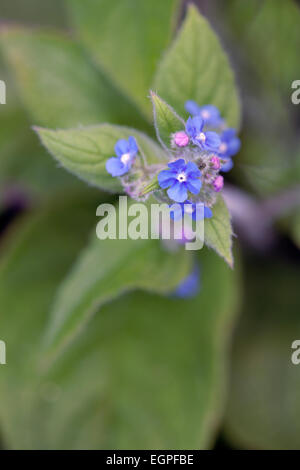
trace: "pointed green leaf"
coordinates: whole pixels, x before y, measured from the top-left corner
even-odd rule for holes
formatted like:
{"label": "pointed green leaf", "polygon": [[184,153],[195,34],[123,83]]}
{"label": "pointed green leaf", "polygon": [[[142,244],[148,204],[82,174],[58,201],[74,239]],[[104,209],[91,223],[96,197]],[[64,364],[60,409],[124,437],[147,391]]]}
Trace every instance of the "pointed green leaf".
{"label": "pointed green leaf", "polygon": [[204,230],[205,244],[216,251],[228,263],[230,267],[233,267],[232,244],[232,230],[230,216],[228,209],[222,197],[220,195],[212,209],[213,213],[213,217],[209,219],[205,219]]}
{"label": "pointed green leaf", "polygon": [[229,126],[238,127],[240,122],[240,106],[233,74],[227,58],[216,35],[206,21],[194,6],[189,6],[187,16],[174,42],[160,64],[153,87],[159,94],[166,101],[181,115],[186,115],[184,105],[186,100],[195,100],[199,105],[212,104],[218,107]]}
{"label": "pointed green leaf", "polygon": [[158,140],[160,141],[162,145],[168,149],[170,148],[171,140],[173,134],[178,131],[185,129],[185,124],[184,122],[169,105],[156,94],[151,91],[150,94],[153,106],[154,123],[155,125]]}
{"label": "pointed green leaf", "polygon": [[72,18],[80,38],[95,60],[104,70],[109,78],[143,110],[150,117],[150,107],[147,97],[157,65],[163,51],[170,41],[177,17],[178,0],[112,0],[68,0]]}
{"label": "pointed green leaf", "polygon": [[84,54],[79,46],[66,36],[55,32],[32,31],[20,28],[10,27],[1,29],[0,36],[1,40],[0,47],[8,63],[14,72],[20,94],[25,106],[38,124],[53,127],[63,127],[77,125],[86,125],[106,121],[131,125],[143,126],[143,121],[127,100],[118,93],[101,73],[94,68]]}
{"label": "pointed green leaf", "polygon": [[118,192],[122,189],[118,178],[114,178],[107,172],[105,167],[107,159],[111,157],[115,154],[114,147],[117,141],[122,138],[127,138],[131,135],[135,137],[139,146],[149,163],[161,161],[165,158],[164,152],[155,142],[144,134],[133,129],[125,127],[103,124],[103,125],[67,130],[52,130],[40,128],[35,128],[42,142],[49,151],[65,168],[84,180],[91,184],[106,190]]}

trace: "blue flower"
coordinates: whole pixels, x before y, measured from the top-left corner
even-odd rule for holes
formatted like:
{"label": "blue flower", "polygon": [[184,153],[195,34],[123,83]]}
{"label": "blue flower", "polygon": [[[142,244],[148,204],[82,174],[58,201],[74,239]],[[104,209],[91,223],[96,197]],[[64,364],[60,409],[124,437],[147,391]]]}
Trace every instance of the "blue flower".
{"label": "blue flower", "polygon": [[158,182],[161,188],[165,189],[169,187],[167,193],[170,198],[176,202],[184,202],[188,197],[188,191],[194,194],[198,194],[201,188],[202,184],[200,179],[201,173],[196,164],[192,162],[185,163],[185,159],[179,159],[168,164],[169,169],[161,171],[158,175]]}
{"label": "blue flower", "polygon": [[234,164],[232,159],[230,158],[224,160],[226,160],[226,161],[221,167],[220,171],[224,172],[228,172],[233,168]]}
{"label": "blue flower", "polygon": [[236,135],[236,131],[232,128],[231,128],[224,130],[221,136],[221,141],[218,149],[218,153],[221,158],[226,159],[231,157],[235,155],[239,151],[241,144],[240,140]]}
{"label": "blue flower", "polygon": [[213,214],[210,208],[204,205],[204,209],[202,203],[194,203],[188,200],[183,203],[178,204],[174,204],[170,206],[170,218],[176,221],[182,219],[185,213],[189,215],[194,220],[201,220],[204,218],[212,218]]}
{"label": "blue flower", "polygon": [[185,108],[188,113],[194,116],[200,116],[203,120],[205,124],[214,127],[218,127],[223,123],[223,119],[221,117],[220,112],[216,106],[212,105],[199,106],[195,101],[189,100],[185,104]]}
{"label": "blue flower", "polygon": [[195,265],[195,266],[193,270],[179,285],[173,293],[173,296],[178,297],[183,299],[188,298],[195,297],[199,292],[201,288],[200,275],[200,270],[198,265]]}
{"label": "blue flower", "polygon": [[189,117],[186,123],[186,131],[189,136],[194,144],[197,145],[204,150],[213,151],[218,151],[221,143],[220,138],[217,133],[208,131],[209,132],[203,132],[204,123],[203,119],[199,116]]}
{"label": "blue flower", "polygon": [[128,140],[122,139],[118,140],[115,146],[115,153],[118,157],[112,157],[106,161],[106,170],[114,177],[123,175],[129,171],[133,162],[134,158],[138,151],[138,147],[136,141],[134,137],[130,136]]}

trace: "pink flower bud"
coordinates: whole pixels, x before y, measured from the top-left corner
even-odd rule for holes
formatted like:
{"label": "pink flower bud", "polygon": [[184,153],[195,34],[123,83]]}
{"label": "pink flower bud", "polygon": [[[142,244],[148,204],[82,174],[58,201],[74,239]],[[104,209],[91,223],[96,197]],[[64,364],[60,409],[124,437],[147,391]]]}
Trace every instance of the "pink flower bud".
{"label": "pink flower bud", "polygon": [[180,131],[174,134],[174,143],[179,147],[183,147],[187,146],[189,142],[189,138],[187,134],[183,131]]}
{"label": "pink flower bud", "polygon": [[217,192],[221,191],[223,187],[224,183],[224,179],[223,176],[219,175],[220,176],[217,176],[213,183],[214,190]]}
{"label": "pink flower bud", "polygon": [[216,170],[220,169],[221,165],[219,157],[218,157],[214,155],[211,158],[210,163],[211,161],[212,167],[212,168]]}

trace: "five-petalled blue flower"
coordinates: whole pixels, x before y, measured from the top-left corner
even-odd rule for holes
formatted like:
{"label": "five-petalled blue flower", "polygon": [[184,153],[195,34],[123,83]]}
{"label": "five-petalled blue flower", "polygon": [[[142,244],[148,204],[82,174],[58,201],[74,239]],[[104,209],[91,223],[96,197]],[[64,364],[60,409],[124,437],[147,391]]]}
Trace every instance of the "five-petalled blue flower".
{"label": "five-petalled blue flower", "polygon": [[221,171],[226,172],[230,171],[233,166],[233,162],[231,158],[233,156],[239,151],[241,145],[240,140],[236,135],[236,130],[232,128],[227,128],[229,129],[224,130],[221,136],[221,141],[218,149],[218,153],[221,158],[226,160],[226,163],[221,166]]}
{"label": "five-petalled blue flower", "polygon": [[117,157],[112,157],[106,161],[106,170],[114,177],[123,175],[129,171],[136,155],[138,151],[138,147],[136,141],[134,137],[130,136],[128,140],[122,139],[118,140],[115,146],[115,152]]}
{"label": "five-petalled blue flower", "polygon": [[198,194],[202,184],[200,178],[202,173],[194,162],[190,162],[186,163],[184,159],[179,159],[168,164],[168,169],[161,171],[158,175],[158,182],[161,188],[165,189],[169,187],[167,193],[170,198],[176,202],[184,202],[188,197],[188,191],[194,194]]}
{"label": "five-petalled blue flower", "polygon": [[232,128],[227,129],[222,132],[220,139],[221,140],[218,151],[219,155],[224,158],[228,158],[233,156],[239,151],[240,147],[240,140],[236,135],[236,130]]}
{"label": "five-petalled blue flower", "polygon": [[204,123],[203,119],[199,116],[195,116],[193,117],[189,117],[186,123],[186,132],[190,137],[193,143],[201,148],[201,149],[214,152],[218,150],[221,143],[219,135],[217,133],[210,131],[203,131]]}
{"label": "five-petalled blue flower", "polygon": [[213,105],[209,105],[199,106],[195,101],[189,100],[185,102],[185,108],[188,113],[194,116],[200,116],[203,120],[205,124],[214,127],[218,127],[223,124],[223,120],[217,107]]}

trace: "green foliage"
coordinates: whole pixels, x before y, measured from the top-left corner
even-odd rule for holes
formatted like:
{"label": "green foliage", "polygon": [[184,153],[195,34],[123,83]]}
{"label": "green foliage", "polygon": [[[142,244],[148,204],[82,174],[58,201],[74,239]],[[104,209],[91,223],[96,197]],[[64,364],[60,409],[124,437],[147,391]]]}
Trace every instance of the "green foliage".
{"label": "green foliage", "polygon": [[254,72],[264,84],[266,93],[274,93],[273,100],[278,93],[282,99],[282,105],[286,106],[290,102],[291,88],[291,83],[299,77],[299,70],[298,51],[300,47],[299,27],[300,17],[300,9],[294,0],[288,0],[284,2],[268,0],[249,2],[249,6],[245,7],[239,0],[235,0],[226,3],[228,19],[232,22],[242,44],[247,51],[247,63],[253,67]]}
{"label": "green foliage", "polygon": [[300,149],[290,144],[288,146],[278,138],[260,131],[248,130],[248,134],[243,139],[243,144],[241,153],[239,156],[242,162],[238,163],[239,176],[244,179],[245,184],[253,191],[262,197],[270,196],[279,192],[290,186],[295,185],[299,182],[300,172]]}
{"label": "green foliage", "polygon": [[1,314],[0,323],[1,339],[7,343],[8,366],[1,366],[0,383],[1,408],[0,415],[1,436],[6,447],[18,447],[17,442],[21,444],[19,448],[27,447],[30,440],[32,449],[38,442],[31,439],[33,434],[38,435],[37,421],[43,417],[38,416],[38,407],[34,416],[30,416],[31,399],[36,400],[33,377],[34,365],[41,355],[41,334],[48,317],[49,307],[58,284],[63,278],[73,261],[77,253],[84,245],[94,219],[94,207],[99,201],[99,194],[86,188],[83,192],[58,194],[52,202],[41,210],[27,215],[10,229],[10,237],[1,245],[0,262],[0,294]]}
{"label": "green foliage", "polygon": [[32,25],[44,26],[64,27],[66,23],[64,3],[60,0],[55,0],[40,2],[37,0],[18,0],[2,0],[1,5],[1,20],[4,22],[25,23],[32,27]]}
{"label": "green foliage", "polygon": [[218,107],[229,126],[238,128],[240,121],[240,111],[239,100],[232,71],[227,58],[223,51],[218,39],[207,22],[198,12],[194,6],[190,6],[185,20],[175,40],[161,62],[157,70],[154,88],[159,94],[166,101],[181,115],[185,115],[184,106],[186,100],[193,100],[202,105],[207,104],[212,104]]}
{"label": "green foliage", "polygon": [[[156,240],[98,240],[90,230],[96,223],[95,208],[109,196],[76,183],[76,179],[55,167],[57,163],[87,183],[109,192],[121,193],[119,180],[110,176],[105,168],[106,160],[113,156],[116,140],[133,135],[149,163],[165,162],[171,134],[184,128],[186,99],[217,106],[230,126],[238,127],[240,123],[240,104],[232,70],[216,35],[195,7],[189,5],[186,17],[174,41],[170,44],[178,16],[178,0],[67,0],[68,9],[79,42],[62,33],[11,27],[1,28],[1,50],[15,78],[20,97],[34,125],[42,143],[55,159],[46,162],[42,147],[34,143],[26,115],[18,105],[9,106],[0,127],[7,130],[0,135],[1,156],[0,189],[8,182],[21,182],[40,194],[58,193],[51,201],[44,201],[39,212],[29,213],[14,226],[0,256],[0,332],[8,347],[9,366],[0,370],[0,428],[7,448],[120,448],[210,448],[222,417],[226,387],[227,346],[239,300],[239,273],[231,270],[216,255],[206,248],[194,257],[201,269],[202,290],[195,298],[182,300],[173,297],[172,292],[191,270],[191,254],[183,249],[168,251]],[[205,243],[232,267],[232,231],[229,213],[221,195],[213,208],[213,218],[205,220]],[[150,88],[157,136],[164,149],[142,131],[149,131],[151,101],[147,98]]]}
{"label": "green foliage", "polygon": [[233,364],[232,381],[226,419],[226,435],[233,445],[248,449],[298,449],[300,445],[299,437],[300,433],[299,416],[300,408],[298,391],[300,384],[299,367],[291,362],[292,351],[291,346],[294,340],[299,338],[300,321],[299,316],[299,271],[297,266],[292,266],[282,261],[272,262],[254,265],[248,271],[243,314],[235,336],[233,355]]}
{"label": "green foliage", "polygon": [[24,104],[31,114],[36,124],[57,127],[94,124],[103,121],[125,124],[137,123],[142,120],[138,115],[136,110],[133,111],[128,101],[124,98],[114,89],[101,72],[93,67],[81,48],[65,35],[54,32],[32,31],[22,28],[10,27],[1,29],[1,49],[8,63],[12,68],[16,76],[18,88]]}
{"label": "green foliage", "polygon": [[263,196],[278,192],[299,180],[299,140],[295,131],[297,124],[295,120],[298,107],[291,103],[292,83],[299,75],[299,63],[298,59],[300,10],[295,1],[279,2],[268,0],[248,2],[247,6],[242,5],[238,0],[222,4],[222,16],[226,18],[230,32],[231,41],[239,48],[240,53],[246,59],[240,66],[239,72],[243,95],[247,104],[245,110],[247,125],[247,130],[242,139],[242,148],[237,160],[237,168],[236,177],[239,182],[249,184],[254,191]]}
{"label": "green foliage", "polygon": [[[196,299],[184,300],[159,297],[149,293],[131,293],[102,308],[78,338],[49,370],[43,368],[44,356],[41,346],[41,338],[52,319],[48,315],[54,292],[71,264],[79,248],[83,246],[93,218],[92,208],[99,199],[95,194],[85,193],[57,199],[41,213],[31,216],[19,228],[0,259],[0,295],[1,311],[10,315],[1,315],[0,324],[1,336],[8,344],[9,366],[2,367],[0,378],[0,400],[2,404],[0,412],[1,430],[6,447],[17,449],[74,448],[207,448],[210,444],[223,408],[228,339],[237,305],[237,275],[230,271],[213,253],[201,252],[203,290]],[[81,290],[86,281],[82,278]],[[99,271],[104,270],[99,261]],[[210,295],[215,290],[219,295]],[[86,276],[93,274],[87,270]]]}
{"label": "green foliage", "polygon": [[38,143],[34,134],[30,128],[30,121],[21,106],[14,87],[12,78],[2,61],[0,55],[0,61],[1,79],[5,80],[7,87],[7,102],[5,106],[1,106],[0,121],[0,206],[4,203],[5,197],[5,190],[9,190],[11,186],[16,189],[20,188],[21,192],[27,194],[32,202],[49,196],[51,192],[63,188],[79,186],[78,182],[65,172],[60,170]]}
{"label": "green foliage", "polygon": [[153,92],[150,92],[153,108],[154,122],[158,139],[165,148],[168,149],[170,148],[170,141],[172,134],[178,131],[185,129],[185,124],[183,120],[178,116],[172,108],[157,95]]}
{"label": "green foliage", "polygon": [[232,230],[230,216],[229,212],[223,198],[219,196],[216,203],[213,207],[213,217],[210,219],[206,219],[204,227],[205,244],[216,251],[227,262],[230,267],[233,267],[232,242]]}
{"label": "green foliage", "polygon": [[179,282],[187,276],[191,269],[191,255],[183,248],[176,252],[176,256],[163,248],[159,240],[114,240],[108,239],[99,241],[94,233],[90,243],[86,248],[60,288],[53,307],[52,316],[46,341],[47,349],[54,352],[72,339],[83,327],[100,307],[128,290],[139,289],[165,294],[174,291]]}
{"label": "green foliage", "polygon": [[[11,103],[6,105],[0,116],[0,182],[0,193],[11,185],[15,187],[19,186],[23,190],[29,194],[34,201],[36,196],[41,197],[49,197],[52,191],[56,191],[60,188],[74,187],[77,182],[71,176],[57,168],[54,162],[50,160],[48,155],[37,143],[34,134],[30,128],[29,122],[25,114],[16,103]],[[0,206],[3,198],[0,195]]]}
{"label": "green foliage", "polygon": [[149,102],[146,98],[149,92],[156,67],[163,51],[170,41],[177,14],[178,0],[154,0],[150,1],[132,0],[84,0],[68,0],[70,13],[81,40],[96,62],[116,85],[121,90],[126,94],[149,116],[150,112]]}
{"label": "green foliage", "polygon": [[107,159],[114,155],[114,147],[118,139],[123,138],[127,138],[131,135],[135,137],[140,148],[149,162],[155,162],[160,161],[164,158],[164,154],[161,148],[151,139],[141,132],[129,128],[105,124],[101,125],[69,130],[52,130],[40,128],[35,128],[44,145],[50,152],[64,167],[89,183],[110,191],[121,192],[121,186],[119,180],[111,176],[107,171],[105,167]]}

